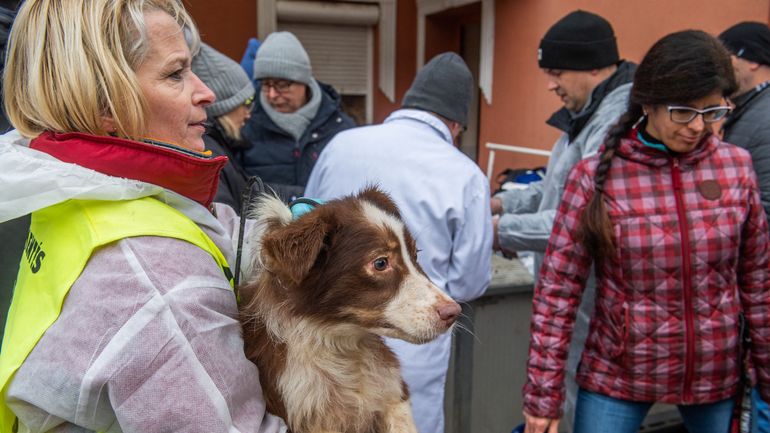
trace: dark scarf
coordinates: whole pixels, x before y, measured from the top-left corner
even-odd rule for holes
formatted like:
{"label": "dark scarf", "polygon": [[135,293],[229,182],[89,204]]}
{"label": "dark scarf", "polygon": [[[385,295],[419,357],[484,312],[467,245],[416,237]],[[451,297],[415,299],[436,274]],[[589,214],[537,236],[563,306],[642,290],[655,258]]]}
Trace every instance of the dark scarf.
{"label": "dark scarf", "polygon": [[633,63],[625,61],[621,61],[618,65],[617,70],[608,78],[602,82],[592,91],[589,104],[579,113],[576,116],[564,107],[552,114],[546,123],[568,134],[569,138],[569,142],[572,142],[583,129],[606,96],[617,88],[625,84],[633,81],[633,77],[637,66]]}

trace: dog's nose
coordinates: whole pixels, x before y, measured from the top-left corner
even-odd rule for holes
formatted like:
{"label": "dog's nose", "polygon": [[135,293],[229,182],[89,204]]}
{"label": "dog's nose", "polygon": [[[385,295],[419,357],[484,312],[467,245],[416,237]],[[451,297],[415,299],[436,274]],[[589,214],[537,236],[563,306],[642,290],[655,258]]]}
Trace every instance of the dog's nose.
{"label": "dog's nose", "polygon": [[447,326],[451,326],[455,321],[461,312],[461,308],[456,302],[450,302],[442,305],[438,307],[437,311],[440,318]]}

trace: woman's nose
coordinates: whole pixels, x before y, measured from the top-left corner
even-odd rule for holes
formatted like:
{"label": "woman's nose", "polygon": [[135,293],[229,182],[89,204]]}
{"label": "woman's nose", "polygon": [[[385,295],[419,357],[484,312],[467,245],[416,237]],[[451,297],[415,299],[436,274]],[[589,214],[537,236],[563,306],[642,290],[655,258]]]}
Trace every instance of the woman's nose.
{"label": "woman's nose", "polygon": [[705,123],[701,114],[697,114],[687,125],[692,130],[700,132],[701,131],[705,128]]}
{"label": "woman's nose", "polygon": [[207,106],[213,103],[216,99],[216,97],[212,90],[196,75],[192,72],[193,80],[194,80],[193,84],[194,88],[193,97],[193,103],[196,105],[200,105]]}

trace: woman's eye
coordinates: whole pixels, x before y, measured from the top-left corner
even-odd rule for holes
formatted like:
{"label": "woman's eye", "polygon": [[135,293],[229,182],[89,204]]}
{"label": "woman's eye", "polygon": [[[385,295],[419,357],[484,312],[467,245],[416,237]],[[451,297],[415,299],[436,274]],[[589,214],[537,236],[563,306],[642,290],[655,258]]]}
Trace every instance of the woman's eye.
{"label": "woman's eye", "polygon": [[389,264],[388,259],[383,257],[375,259],[372,264],[373,264],[374,269],[378,271],[383,271],[387,269]]}
{"label": "woman's eye", "polygon": [[182,76],[183,70],[181,69],[176,71],[175,71],[168,75],[168,79],[169,78],[176,81],[180,81],[182,80]]}

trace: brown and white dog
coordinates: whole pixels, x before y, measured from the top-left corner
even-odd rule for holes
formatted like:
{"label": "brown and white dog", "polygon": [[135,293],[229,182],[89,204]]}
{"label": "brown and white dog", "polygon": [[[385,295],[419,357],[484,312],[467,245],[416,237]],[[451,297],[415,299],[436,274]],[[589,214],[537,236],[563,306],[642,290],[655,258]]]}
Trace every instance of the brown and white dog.
{"label": "brown and white dog", "polygon": [[329,202],[294,220],[288,207],[276,198],[263,198],[257,208],[257,248],[252,280],[243,289],[245,303],[241,310],[247,356],[258,366],[268,411],[284,418],[293,433],[416,433],[407,388],[401,377],[398,361],[380,336],[394,337],[413,343],[428,342],[451,328],[461,308],[429,280],[417,263],[415,242],[400,217],[397,207],[389,197],[375,188],[369,188],[356,195]]}

